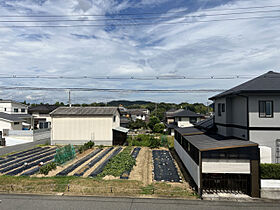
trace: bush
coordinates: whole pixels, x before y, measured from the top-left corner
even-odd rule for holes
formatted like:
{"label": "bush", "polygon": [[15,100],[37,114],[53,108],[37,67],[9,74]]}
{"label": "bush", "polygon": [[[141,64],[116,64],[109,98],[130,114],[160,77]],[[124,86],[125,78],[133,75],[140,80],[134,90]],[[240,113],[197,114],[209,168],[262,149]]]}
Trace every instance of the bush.
{"label": "bush", "polygon": [[149,120],[148,127],[152,130],[154,130],[154,126],[158,123],[160,123],[160,121],[158,117],[154,116],[152,116]]}
{"label": "bush", "polygon": [[94,143],[93,141],[89,141],[89,142],[84,143],[84,145],[80,146],[78,149],[80,154],[89,149],[93,148],[95,144]]}
{"label": "bush", "polygon": [[158,148],[159,147],[161,142],[160,143],[160,139],[159,139],[152,137],[151,136],[150,141],[149,147],[152,148]]}
{"label": "bush", "polygon": [[40,174],[48,175],[48,174],[51,170],[55,170],[57,166],[55,162],[50,162],[52,163],[49,163],[45,165],[42,166],[39,171]]}
{"label": "bush", "polygon": [[261,178],[264,179],[280,179],[280,164],[260,164],[260,170]]}
{"label": "bush", "polygon": [[158,133],[163,133],[165,128],[165,127],[163,123],[158,123],[156,124],[155,125],[153,131],[153,132]]}

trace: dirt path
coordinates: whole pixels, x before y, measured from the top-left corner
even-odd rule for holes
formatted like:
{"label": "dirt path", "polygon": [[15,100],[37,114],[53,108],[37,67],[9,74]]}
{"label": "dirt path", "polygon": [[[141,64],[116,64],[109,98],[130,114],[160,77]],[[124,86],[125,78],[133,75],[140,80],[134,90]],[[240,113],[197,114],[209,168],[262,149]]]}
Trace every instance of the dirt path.
{"label": "dirt path", "polygon": [[136,160],[136,164],[130,174],[129,179],[132,180],[142,181],[145,186],[151,184],[152,182],[152,168],[153,170],[152,161],[152,154],[150,149],[146,147],[142,147]]}

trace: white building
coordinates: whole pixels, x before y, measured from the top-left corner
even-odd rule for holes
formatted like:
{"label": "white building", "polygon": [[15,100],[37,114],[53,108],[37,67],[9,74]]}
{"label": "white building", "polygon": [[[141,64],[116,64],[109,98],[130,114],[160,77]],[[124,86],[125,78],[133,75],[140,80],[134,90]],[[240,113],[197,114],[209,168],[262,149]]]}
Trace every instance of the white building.
{"label": "white building", "polygon": [[51,133],[51,144],[68,144],[70,143],[76,145],[82,144],[89,141],[94,141],[96,145],[115,145],[122,144],[125,142],[128,129],[120,127],[120,113],[118,107],[60,107],[50,113],[52,126]]}
{"label": "white building", "polygon": [[215,107],[214,105],[215,112],[214,123],[217,128],[217,133],[227,137],[231,136],[245,140],[249,140],[260,144],[261,163],[280,163],[280,73],[270,71],[260,76],[242,84],[226,91],[211,98],[210,99],[214,101]]}
{"label": "white building", "polygon": [[59,107],[55,105],[51,105],[45,104],[47,105],[38,105],[31,107],[28,109],[28,113],[31,114],[34,120],[34,129],[42,129],[51,128],[51,120],[50,113],[55,110],[55,109]]}
{"label": "white building", "polygon": [[4,132],[6,130],[15,130],[30,129],[32,126],[32,116],[27,113],[28,106],[11,100],[0,100],[0,131]]}

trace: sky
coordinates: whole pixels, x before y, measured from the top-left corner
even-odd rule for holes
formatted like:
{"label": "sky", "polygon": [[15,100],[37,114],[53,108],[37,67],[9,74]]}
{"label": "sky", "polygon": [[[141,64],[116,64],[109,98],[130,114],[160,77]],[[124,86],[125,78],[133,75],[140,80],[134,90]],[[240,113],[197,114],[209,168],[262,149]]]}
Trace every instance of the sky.
{"label": "sky", "polygon": [[[77,78],[82,76],[95,77],[117,77],[154,78],[164,76],[170,78],[178,76],[195,77],[219,77],[235,75],[248,75],[252,77],[259,75],[271,70],[279,72],[280,56],[280,18],[265,18],[219,21],[215,20],[270,16],[278,16],[280,11],[280,5],[279,0],[127,0],[0,0],[0,82],[0,86],[62,87],[67,88],[81,87],[86,88],[156,89],[228,89],[249,80],[242,78],[236,79],[148,80],[141,80],[129,79],[123,80],[70,79],[14,78],[5,78],[1,77],[7,75],[38,76],[65,76]],[[185,102],[193,103],[197,102],[206,103],[210,97],[220,92],[212,92],[202,93],[137,93],[124,91],[119,93],[95,92],[71,92],[72,103],[86,103],[116,100],[146,100],[158,102],[172,102],[176,103]],[[58,92],[15,90],[0,89],[0,98],[39,103],[53,103],[57,101],[67,102],[68,92]],[[88,27],[39,27],[53,25],[86,25],[99,25]],[[75,22],[32,22],[43,20],[80,20]],[[17,25],[26,26],[34,25],[38,27],[7,27]],[[270,5],[279,5],[279,7],[261,8]],[[6,21],[32,21],[30,22],[1,22]],[[260,7],[253,9],[239,9],[237,8]],[[259,13],[243,13],[248,12],[259,11]],[[78,16],[80,15],[95,15],[93,16]]]}

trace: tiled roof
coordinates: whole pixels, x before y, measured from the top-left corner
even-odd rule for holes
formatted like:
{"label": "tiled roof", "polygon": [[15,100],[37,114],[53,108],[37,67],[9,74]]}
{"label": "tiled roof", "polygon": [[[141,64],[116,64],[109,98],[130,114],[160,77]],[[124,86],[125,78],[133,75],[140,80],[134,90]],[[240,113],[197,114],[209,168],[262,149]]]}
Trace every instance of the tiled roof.
{"label": "tiled roof", "polygon": [[270,71],[260,76],[241,84],[226,91],[209,98],[210,100],[214,100],[214,99],[230,95],[234,95],[242,93],[280,93],[280,73]]}

